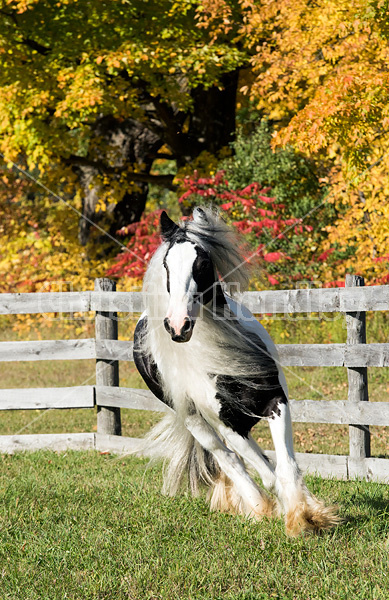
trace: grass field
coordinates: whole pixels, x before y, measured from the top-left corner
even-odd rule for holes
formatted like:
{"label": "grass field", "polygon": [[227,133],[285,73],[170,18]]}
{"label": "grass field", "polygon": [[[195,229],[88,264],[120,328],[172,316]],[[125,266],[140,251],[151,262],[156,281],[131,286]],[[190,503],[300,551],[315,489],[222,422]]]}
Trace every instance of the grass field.
{"label": "grass field", "polygon": [[239,517],[210,512],[203,497],[193,499],[183,495],[176,498],[160,496],[161,472],[160,467],[146,468],[146,463],[139,459],[83,452],[61,454],[39,452],[26,455],[3,456],[0,462],[0,596],[2,600],[223,600],[387,600],[389,588],[388,572],[389,536],[389,487],[374,483],[326,481],[311,477],[307,480],[311,490],[329,503],[337,503],[346,521],[335,529],[318,536],[286,538],[281,519],[252,522]]}

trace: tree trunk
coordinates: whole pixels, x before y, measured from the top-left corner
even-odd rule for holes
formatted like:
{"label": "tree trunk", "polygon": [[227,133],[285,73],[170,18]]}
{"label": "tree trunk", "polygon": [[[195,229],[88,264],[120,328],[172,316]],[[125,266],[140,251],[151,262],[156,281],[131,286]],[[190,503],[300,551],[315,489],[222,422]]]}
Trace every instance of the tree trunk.
{"label": "tree trunk", "polygon": [[[112,167],[122,170],[128,163],[128,170],[133,171],[134,165],[141,165],[141,173],[149,174],[158,151],[164,144],[172,151],[172,159],[176,159],[178,168],[190,163],[204,151],[215,155],[233,141],[235,130],[235,116],[236,98],[239,70],[224,74],[221,78],[219,86],[204,87],[199,86],[191,91],[193,103],[191,112],[186,113],[165,102],[161,97],[152,97],[145,92],[145,102],[148,119],[145,125],[131,119],[121,122],[110,116],[101,117],[95,124],[94,138],[96,142],[95,147],[108,148],[111,156],[110,160],[97,151],[90,161],[97,160],[111,168],[110,177],[119,177],[112,173]],[[85,245],[89,238],[91,228],[95,221],[112,236],[116,237],[117,230],[140,219],[145,207],[148,193],[148,183],[137,182],[135,191],[123,190],[123,197],[105,213],[96,214],[96,207],[99,197],[97,175],[102,173],[94,166],[79,166],[84,193],[83,214],[79,228],[79,237],[81,244]],[[113,153],[117,157],[112,160]]]}
{"label": "tree trunk", "polygon": [[190,120],[188,136],[188,144],[194,144],[195,158],[201,151],[205,150],[215,155],[224,147],[229,145],[233,141],[236,125],[235,121],[236,113],[236,98],[239,73],[237,69],[236,71],[224,74],[221,78],[220,84],[222,88],[214,86],[206,89],[202,86],[195,88],[192,93],[192,97],[194,101],[194,109]]}
{"label": "tree trunk", "polygon": [[[117,230],[124,226],[139,220],[144,210],[148,193],[148,184],[143,182],[137,182],[135,191],[123,190],[123,196],[118,202],[108,207],[107,213],[96,213],[96,208],[99,198],[99,185],[97,181],[97,176],[102,173],[96,168],[92,166],[78,166],[82,186],[84,190],[83,213],[79,225],[79,240],[82,245],[86,245],[89,238],[91,228],[95,222],[113,237],[117,236]],[[97,144],[102,141],[102,147],[109,148],[111,155],[116,154],[115,161],[99,154],[94,157],[111,168],[118,168],[121,172],[128,163],[128,171],[134,171],[134,165],[141,165],[144,173],[149,173],[156,153],[161,145],[161,142],[156,135],[137,122],[132,120],[119,123],[115,118],[109,116],[99,119],[95,126],[95,136]],[[119,175],[109,174],[111,181],[118,179]]]}

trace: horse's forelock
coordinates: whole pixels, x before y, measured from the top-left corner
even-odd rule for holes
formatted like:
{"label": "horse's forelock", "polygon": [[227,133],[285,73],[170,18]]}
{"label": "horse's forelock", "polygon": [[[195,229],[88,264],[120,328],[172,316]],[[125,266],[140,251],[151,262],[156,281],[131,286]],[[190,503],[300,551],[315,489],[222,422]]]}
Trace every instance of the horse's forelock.
{"label": "horse's forelock", "polygon": [[186,234],[210,254],[215,267],[222,279],[227,283],[236,283],[240,291],[247,289],[249,278],[249,267],[242,253],[241,244],[237,235],[224,221],[217,212],[207,208],[201,208],[201,219],[185,222],[185,226]]}

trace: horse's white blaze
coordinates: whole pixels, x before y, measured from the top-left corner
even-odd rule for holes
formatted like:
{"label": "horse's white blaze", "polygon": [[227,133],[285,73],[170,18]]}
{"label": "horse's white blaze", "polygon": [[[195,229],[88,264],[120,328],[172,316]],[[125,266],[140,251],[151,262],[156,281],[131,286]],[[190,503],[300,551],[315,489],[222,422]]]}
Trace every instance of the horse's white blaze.
{"label": "horse's white blaze", "polygon": [[170,299],[168,309],[166,316],[169,320],[171,326],[178,335],[185,323],[185,318],[193,318],[196,316],[193,304],[193,298],[196,291],[197,287],[192,275],[192,266],[197,256],[193,243],[185,242],[173,246],[169,251],[166,257],[166,263],[169,269]]}

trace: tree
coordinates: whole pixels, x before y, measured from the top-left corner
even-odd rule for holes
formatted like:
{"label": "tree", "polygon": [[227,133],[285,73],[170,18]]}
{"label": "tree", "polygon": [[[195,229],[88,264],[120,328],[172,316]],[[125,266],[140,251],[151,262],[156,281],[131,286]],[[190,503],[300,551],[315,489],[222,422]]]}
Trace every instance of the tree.
{"label": "tree", "polygon": [[90,249],[88,260],[84,259],[85,250],[79,245],[77,237],[77,222],[73,217],[73,211],[64,203],[57,203],[55,213],[50,208],[50,204],[44,195],[29,192],[27,183],[6,170],[0,168],[0,234],[2,250],[0,258],[0,292],[65,291],[74,288],[87,289],[93,286],[93,279],[98,276],[101,268],[108,269],[108,263],[97,252]]}
{"label": "tree", "polygon": [[[325,202],[331,203],[341,218],[327,227],[329,238],[323,237],[322,279],[342,279],[346,270],[363,274],[372,281],[383,281],[388,264],[389,244],[387,220],[388,190],[386,180],[389,167],[389,88],[388,69],[389,47],[388,4],[386,0],[318,0],[313,3],[309,0],[251,1],[239,2],[245,17],[239,31],[244,48],[252,53],[246,79],[240,90],[254,106],[276,124],[272,148],[290,145],[318,164],[322,163],[329,171],[321,176],[330,191]],[[215,31],[228,29],[224,15],[233,11],[237,3],[224,0],[217,0],[203,14],[203,25]]]}
{"label": "tree", "polygon": [[[0,148],[9,161],[24,157],[30,169],[39,166],[39,176],[57,193],[65,180],[73,183],[67,199],[77,196],[82,197],[82,212],[90,219],[108,220],[111,235],[122,225],[139,220],[144,209],[150,181],[173,189],[173,174],[160,175],[152,170],[156,158],[166,156],[177,161],[178,169],[204,151],[215,153],[230,142],[235,126],[235,106],[239,67],[247,61],[247,57],[225,37],[213,44],[209,30],[197,26],[196,18],[201,2],[159,0],[102,2],[98,0],[59,3],[54,0],[16,0],[1,3],[0,18]],[[79,236],[82,244],[87,242],[91,224],[81,219]]]}
{"label": "tree", "polygon": [[[11,0],[0,4],[0,148],[8,160],[24,160],[50,188],[61,194],[93,221],[97,220],[111,233],[138,220],[143,212],[150,182],[176,190],[175,169],[161,173],[155,167],[160,158],[176,162],[179,175],[190,174],[198,157],[216,155],[233,139],[236,107],[253,108],[274,125],[273,148],[293,146],[296,166],[315,164],[314,171],[330,191],[325,202],[333,204],[329,214],[340,215],[339,223],[320,223],[320,246],[315,252],[323,267],[322,275],[337,278],[351,263],[356,271],[382,278],[387,253],[386,211],[387,198],[386,173],[389,167],[388,136],[388,42],[387,5],[383,0],[316,0],[260,0],[142,0],[107,2],[96,0],[59,3],[55,0]],[[84,245],[92,234],[85,219],[78,233]],[[295,208],[299,211],[314,198],[308,194],[303,201],[295,195]],[[91,236],[97,246],[102,245],[101,235]],[[349,232],[357,227],[356,237],[343,231],[347,222]],[[320,190],[317,206],[323,202]],[[87,245],[87,254],[96,250]],[[312,205],[312,215],[320,211]]]}

